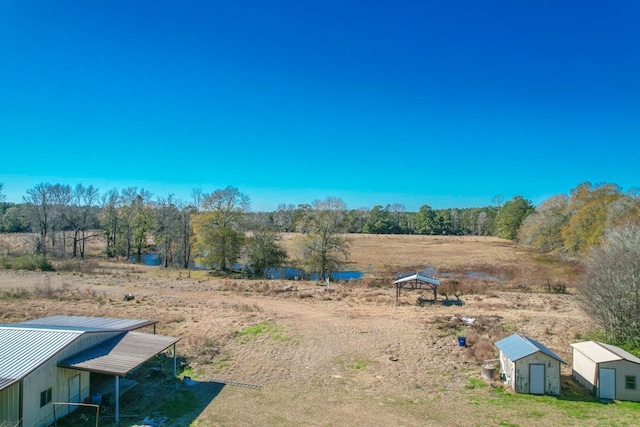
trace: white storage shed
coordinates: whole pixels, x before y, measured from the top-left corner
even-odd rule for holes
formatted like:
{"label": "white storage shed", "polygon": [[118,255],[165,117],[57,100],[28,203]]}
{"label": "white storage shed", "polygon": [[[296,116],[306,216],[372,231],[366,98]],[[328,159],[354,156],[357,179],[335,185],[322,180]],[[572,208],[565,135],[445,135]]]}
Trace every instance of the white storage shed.
{"label": "white storage shed", "polygon": [[566,365],[565,361],[545,346],[537,341],[520,333],[516,333],[496,342],[496,346],[500,351],[500,373],[506,384],[510,385],[517,393],[560,395],[561,363]]}
{"label": "white storage shed", "polygon": [[573,351],[573,376],[575,380],[583,385],[598,397],[602,399],[612,399],[640,402],[640,386],[638,382],[640,375],[640,359],[619,347],[594,341],[587,341],[571,344]]}

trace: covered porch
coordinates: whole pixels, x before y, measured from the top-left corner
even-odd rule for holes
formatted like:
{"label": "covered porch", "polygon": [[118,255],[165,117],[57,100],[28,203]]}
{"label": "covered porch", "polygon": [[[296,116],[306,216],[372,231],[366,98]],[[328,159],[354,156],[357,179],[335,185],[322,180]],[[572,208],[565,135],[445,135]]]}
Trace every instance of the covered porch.
{"label": "covered porch", "polygon": [[[109,392],[114,398],[115,417],[116,425],[119,421],[119,398],[126,391],[136,386],[137,382],[122,378],[130,372],[169,347],[173,346],[173,375],[177,376],[176,344],[179,338],[136,332],[124,332],[120,335],[79,353],[72,357],[64,360],[57,365],[61,367],[92,372],[92,379],[102,377],[103,381],[98,381],[95,388],[91,383],[91,394]],[[108,381],[104,381],[105,375],[113,378],[110,386]]]}

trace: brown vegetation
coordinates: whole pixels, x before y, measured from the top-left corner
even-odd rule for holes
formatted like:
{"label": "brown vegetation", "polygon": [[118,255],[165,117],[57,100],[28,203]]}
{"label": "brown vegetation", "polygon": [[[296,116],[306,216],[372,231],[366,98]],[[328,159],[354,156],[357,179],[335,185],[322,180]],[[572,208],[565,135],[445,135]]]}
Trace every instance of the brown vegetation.
{"label": "brown vegetation", "polygon": [[[153,268],[92,258],[89,269],[69,268],[54,272],[0,270],[1,321],[6,323],[57,314],[158,319],[158,333],[181,337],[177,350],[189,377],[201,382],[192,389],[173,384],[162,389],[189,393],[196,406],[184,405],[186,412],[167,420],[165,425],[222,426],[377,425],[381,426],[468,425],[576,425],[575,416],[539,397],[527,402],[528,413],[504,398],[498,379],[481,388],[480,365],[498,355],[492,342],[515,331],[531,335],[569,361],[571,357],[569,344],[587,333],[592,325],[575,303],[571,280],[576,271],[557,262],[540,264],[533,255],[510,242],[492,238],[350,235],[353,265],[369,273],[364,280],[330,284],[329,290],[312,282],[296,281],[238,280],[209,277],[205,272]],[[422,307],[415,303],[421,292],[404,292],[396,305],[391,272],[432,265],[438,272],[483,272],[492,278],[462,276],[442,279],[452,298],[454,290],[465,304],[461,306],[429,305]],[[159,398],[136,390],[129,397],[127,412],[139,418],[124,419],[131,425],[147,416],[167,416],[169,402],[156,406],[150,400]],[[568,293],[547,292],[547,283],[566,283]],[[565,387],[570,387],[570,366],[563,369]],[[457,336],[467,336],[467,348],[458,346]],[[595,425],[599,422],[580,419],[579,425]],[[136,300],[124,301],[123,295],[132,292]],[[629,422],[628,414],[618,414],[621,420]]]}

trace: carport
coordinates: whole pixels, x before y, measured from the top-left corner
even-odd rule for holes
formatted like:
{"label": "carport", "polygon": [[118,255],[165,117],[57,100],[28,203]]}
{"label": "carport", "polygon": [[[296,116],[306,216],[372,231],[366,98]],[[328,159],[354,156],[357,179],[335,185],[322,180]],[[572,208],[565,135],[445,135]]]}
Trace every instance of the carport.
{"label": "carport", "polygon": [[173,345],[173,357],[174,377],[177,373],[176,344],[179,338],[129,331],[121,334],[58,363],[59,367],[67,368],[114,376],[115,384],[115,423],[119,423],[119,409],[120,379],[145,362],[169,347]]}

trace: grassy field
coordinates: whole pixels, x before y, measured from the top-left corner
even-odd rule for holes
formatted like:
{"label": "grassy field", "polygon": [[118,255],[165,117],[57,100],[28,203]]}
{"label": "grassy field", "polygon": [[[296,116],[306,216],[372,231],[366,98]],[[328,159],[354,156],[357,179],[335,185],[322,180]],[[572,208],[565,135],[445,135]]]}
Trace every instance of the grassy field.
{"label": "grassy field", "polygon": [[[81,265],[61,265],[65,271],[43,272],[0,270],[0,319],[6,323],[56,314],[156,319],[159,334],[181,337],[177,352],[184,364],[180,377],[187,375],[197,383],[189,387],[172,377],[166,360],[154,359],[131,375],[142,383],[123,396],[122,425],[133,426],[150,416],[166,426],[472,426],[640,426],[640,405],[633,403],[599,403],[571,380],[571,366],[563,367],[561,397],[518,395],[506,390],[502,382],[482,380],[480,366],[498,355],[491,342],[517,331],[535,337],[567,361],[571,361],[570,343],[580,341],[594,327],[576,304],[574,283],[581,273],[576,266],[530,252],[514,243],[494,238],[350,235],[353,268],[368,272],[365,279],[343,283],[332,283],[329,291],[313,282],[219,279],[205,273],[153,268],[95,258]],[[403,292],[397,305],[392,284],[394,271],[411,271],[429,266],[442,275],[443,286],[455,291],[463,301],[463,306],[416,305],[420,292]],[[152,366],[163,366],[163,376],[149,376]],[[458,346],[458,335],[467,337],[468,348]],[[108,408],[99,425],[112,423]],[[471,316],[477,321],[471,326],[459,320]],[[130,291],[136,300],[126,302],[122,297]],[[557,285],[564,285],[568,293],[556,293]],[[284,239],[291,245],[295,235]],[[75,418],[68,425],[80,425]]]}

